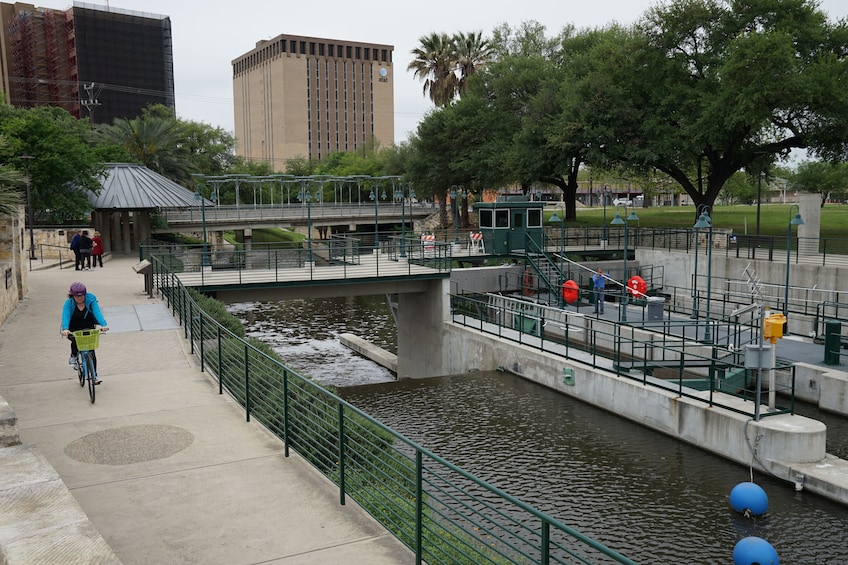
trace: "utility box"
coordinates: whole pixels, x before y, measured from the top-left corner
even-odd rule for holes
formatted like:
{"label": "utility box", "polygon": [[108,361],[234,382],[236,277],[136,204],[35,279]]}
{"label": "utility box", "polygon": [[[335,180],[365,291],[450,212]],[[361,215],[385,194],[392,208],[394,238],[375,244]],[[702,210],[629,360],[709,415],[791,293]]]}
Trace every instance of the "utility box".
{"label": "utility box", "polygon": [[662,321],[664,318],[664,311],[665,297],[652,297],[650,296],[646,298],[647,304],[646,308],[647,310],[647,317],[648,321]]}
{"label": "utility box", "polygon": [[841,322],[837,320],[827,320],[825,323],[825,340],[824,363],[828,365],[840,365],[841,336]]}
{"label": "utility box", "polygon": [[777,314],[772,314],[764,319],[763,336],[764,338],[769,340],[773,344],[779,339],[783,337],[783,332],[786,321],[786,317],[782,314],[776,313]]}

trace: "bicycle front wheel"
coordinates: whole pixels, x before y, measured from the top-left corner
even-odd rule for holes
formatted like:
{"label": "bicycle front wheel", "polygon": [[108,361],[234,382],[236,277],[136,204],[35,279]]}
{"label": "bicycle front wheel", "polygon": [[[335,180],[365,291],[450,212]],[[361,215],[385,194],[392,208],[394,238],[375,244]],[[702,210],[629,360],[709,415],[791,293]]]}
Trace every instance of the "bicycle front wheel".
{"label": "bicycle front wheel", "polygon": [[76,368],[78,372],[79,382],[81,387],[85,386],[86,377],[84,365],[82,361],[84,356],[81,354],[77,354]]}
{"label": "bicycle front wheel", "polygon": [[94,366],[94,359],[89,355],[85,355],[85,363],[87,372],[87,376],[88,386],[91,403],[95,403],[95,390],[96,372]]}

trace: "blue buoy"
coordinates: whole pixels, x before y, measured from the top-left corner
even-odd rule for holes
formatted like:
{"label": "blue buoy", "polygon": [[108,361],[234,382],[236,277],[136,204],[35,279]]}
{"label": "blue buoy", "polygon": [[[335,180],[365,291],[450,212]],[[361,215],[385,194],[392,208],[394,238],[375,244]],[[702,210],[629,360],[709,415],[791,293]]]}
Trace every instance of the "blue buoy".
{"label": "blue buoy", "polygon": [[734,510],[747,516],[762,516],[768,510],[768,496],[762,488],[754,483],[750,482],[744,482],[735,486],[730,493],[730,502],[731,506]]}
{"label": "blue buoy", "polygon": [[734,565],[779,565],[779,557],[774,547],[764,540],[757,537],[746,537],[739,541],[734,548],[733,553],[733,561]]}

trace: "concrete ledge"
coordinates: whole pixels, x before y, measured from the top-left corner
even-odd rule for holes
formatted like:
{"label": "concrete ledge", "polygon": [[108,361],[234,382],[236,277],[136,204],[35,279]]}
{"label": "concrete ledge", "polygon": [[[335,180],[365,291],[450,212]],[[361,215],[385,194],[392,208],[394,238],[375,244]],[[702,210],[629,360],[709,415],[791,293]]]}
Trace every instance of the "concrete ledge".
{"label": "concrete ledge", "polygon": [[53,468],[33,445],[19,445],[0,449],[0,558],[0,562],[11,565],[53,563],[87,563],[120,564],[118,558],[95,528]]}
{"label": "concrete ledge", "polygon": [[339,334],[339,339],[341,344],[362,355],[383,366],[397,374],[398,366],[397,355],[391,353],[369,342],[358,336],[349,333]]}

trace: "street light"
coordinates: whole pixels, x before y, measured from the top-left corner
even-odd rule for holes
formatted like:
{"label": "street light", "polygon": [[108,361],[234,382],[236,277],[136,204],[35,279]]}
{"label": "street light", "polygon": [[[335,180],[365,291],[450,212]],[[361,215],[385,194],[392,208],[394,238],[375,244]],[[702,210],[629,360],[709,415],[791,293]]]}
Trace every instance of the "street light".
{"label": "street light", "polygon": [[375,205],[375,239],[374,248],[375,252],[379,252],[378,218],[378,206],[380,198],[385,200],[387,196],[384,189],[381,195],[378,195],[378,190],[380,178],[375,178],[371,191],[369,195],[369,199],[373,200]]}
{"label": "street light", "polygon": [[205,199],[200,192],[195,192],[194,195],[195,200],[199,200],[201,205],[202,219],[202,233],[203,243],[202,258],[201,263],[203,267],[209,265],[209,261],[207,253],[207,236],[205,216]]}
{"label": "street light", "polygon": [[608,186],[604,185],[602,194],[603,212],[603,227],[602,246],[605,246],[608,240],[607,233],[606,210],[606,206],[608,198],[609,193]]}
{"label": "street light", "polygon": [[31,195],[31,181],[28,168],[28,163],[34,157],[29,155],[23,155],[18,158],[24,161],[26,190],[27,212],[27,223],[29,228],[30,240],[30,260],[36,260],[34,241],[34,216]]}
{"label": "street light", "polygon": [[560,223],[560,228],[561,234],[559,251],[560,257],[560,271],[562,271],[562,256],[564,253],[564,227],[565,217],[561,218],[558,216],[556,211],[554,211],[549,219],[549,223]]}
{"label": "street light", "polygon": [[457,246],[460,242],[459,237],[459,217],[460,219],[458,200],[460,197],[460,192],[464,197],[466,191],[463,185],[451,185],[450,196],[453,200],[454,204],[455,218],[455,243]]}
{"label": "street light", "polygon": [[[711,265],[712,241],[712,229],[711,210],[708,205],[700,205],[698,209],[700,214],[694,227],[696,231],[696,252],[694,295],[697,296],[697,255],[698,229],[705,228],[709,228],[708,243],[707,299],[706,308],[706,325],[704,333],[704,342],[709,344],[712,340],[711,335]],[[693,318],[697,320],[697,297],[695,297],[695,302],[693,306]],[[696,340],[697,338],[697,325],[696,327]]]}
{"label": "street light", "polygon": [[627,268],[628,252],[628,222],[633,221],[638,221],[639,219],[635,212],[635,209],[631,211],[630,215],[624,220],[618,210],[618,208],[623,208],[626,214],[626,207],[619,204],[616,208],[616,214],[614,218],[610,223],[612,225],[624,225],[624,250],[623,269],[624,289],[619,316],[621,322],[627,322],[626,311],[628,300]]}
{"label": "street light", "polygon": [[[784,334],[788,334],[788,311],[789,289],[790,258],[791,252],[791,244],[792,226],[805,224],[804,220],[801,218],[799,205],[795,204],[790,207],[789,212],[790,219],[787,230],[787,251],[786,274],[785,294],[783,312],[786,323],[784,330]],[[797,212],[793,218],[792,214],[793,207]]]}
{"label": "street light", "polygon": [[[562,266],[564,251],[564,227],[565,217],[561,218],[557,215],[556,211],[554,211],[549,219],[549,223],[560,223],[560,228],[561,234],[559,252],[559,267],[561,276],[563,272],[563,264]],[[560,306],[562,306],[562,302],[564,298],[560,292]]]}
{"label": "street light", "polygon": [[[393,198],[401,201],[402,207],[401,243],[400,257],[406,257],[405,224],[405,206],[406,196],[403,183],[399,183],[393,194]],[[408,193],[410,200],[410,205],[412,204],[412,200],[415,196],[414,190],[411,186]]]}
{"label": "street light", "polygon": [[313,259],[312,250],[311,227],[311,202],[313,198],[312,191],[307,189],[308,179],[302,177],[300,180],[301,185],[301,189],[297,196],[299,201],[306,202],[307,206],[307,263],[311,265]]}

